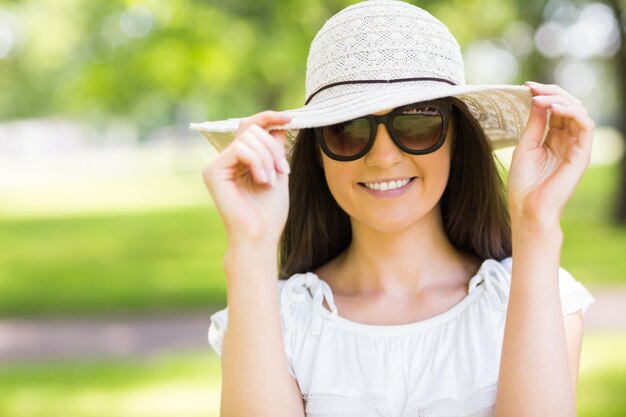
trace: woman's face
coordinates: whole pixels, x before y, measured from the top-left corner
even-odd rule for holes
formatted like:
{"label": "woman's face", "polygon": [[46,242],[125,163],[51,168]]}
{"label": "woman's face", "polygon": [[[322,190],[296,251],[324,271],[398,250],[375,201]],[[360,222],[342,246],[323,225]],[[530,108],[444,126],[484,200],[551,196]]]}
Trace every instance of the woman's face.
{"label": "woman's face", "polygon": [[[437,151],[424,155],[412,155],[404,152],[395,145],[383,124],[378,125],[375,141],[370,151],[363,157],[354,161],[336,161],[328,157],[319,149],[327,182],[330,190],[339,205],[351,218],[353,222],[359,222],[381,231],[392,232],[405,229],[438,208],[438,203],[445,189],[450,172],[451,144],[455,128],[451,117],[444,144]],[[372,189],[375,183],[379,184],[377,188],[390,188],[389,181],[394,181],[399,188],[383,190]],[[374,114],[381,115],[389,113],[392,109]]]}

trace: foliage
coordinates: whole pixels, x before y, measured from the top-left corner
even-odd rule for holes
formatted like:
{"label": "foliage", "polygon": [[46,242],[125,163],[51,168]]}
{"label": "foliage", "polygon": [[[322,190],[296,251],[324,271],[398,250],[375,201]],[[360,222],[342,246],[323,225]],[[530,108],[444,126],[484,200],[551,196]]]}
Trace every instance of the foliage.
{"label": "foliage", "polygon": [[[14,20],[18,40],[7,57],[0,60],[1,119],[56,115],[102,120],[111,115],[128,117],[145,132],[152,128],[174,123],[248,115],[266,108],[281,109],[298,107],[303,103],[306,59],[310,42],[328,17],[355,1],[339,0],[261,0],[257,1],[231,0],[226,2],[191,0],[113,0],[104,2],[25,0],[0,6],[0,12]],[[429,10],[449,26],[462,45],[478,38],[498,36],[519,14],[518,2],[491,0],[456,0],[448,2],[427,1],[412,2]]]}
{"label": "foliage", "polygon": [[[182,308],[202,308],[226,305],[225,280],[222,261],[226,248],[225,233],[215,208],[202,206],[186,208],[125,214],[42,219],[0,220],[0,294],[0,315],[32,315],[70,313],[91,313],[109,311],[133,311]],[[581,182],[565,212],[562,224],[565,236],[561,264],[585,285],[626,284],[626,257],[626,230],[612,227],[606,219],[614,188],[616,166],[590,168]]]}

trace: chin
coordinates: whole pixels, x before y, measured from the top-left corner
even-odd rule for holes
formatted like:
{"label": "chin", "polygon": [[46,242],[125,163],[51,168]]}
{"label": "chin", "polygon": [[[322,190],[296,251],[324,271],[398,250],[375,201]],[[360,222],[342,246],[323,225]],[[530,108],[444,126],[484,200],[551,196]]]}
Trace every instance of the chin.
{"label": "chin", "polygon": [[346,211],[351,219],[352,222],[382,232],[391,233],[403,231],[421,222],[438,221],[439,211],[439,205],[435,202],[431,204],[427,204],[424,200],[422,206],[416,203],[410,205],[379,207],[376,210],[373,206],[366,210],[361,206],[360,209]]}

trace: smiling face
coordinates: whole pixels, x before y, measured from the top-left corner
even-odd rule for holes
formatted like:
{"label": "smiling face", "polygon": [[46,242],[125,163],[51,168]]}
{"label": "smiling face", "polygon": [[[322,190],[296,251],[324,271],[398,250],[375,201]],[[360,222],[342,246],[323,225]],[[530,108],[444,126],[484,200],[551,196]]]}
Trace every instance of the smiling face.
{"label": "smiling face", "polygon": [[[391,232],[403,230],[424,218],[429,218],[439,214],[438,203],[446,187],[449,178],[452,140],[454,133],[454,123],[451,119],[444,144],[437,151],[423,155],[412,155],[404,152],[395,145],[384,124],[379,124],[373,146],[365,156],[355,161],[335,161],[320,151],[325,176],[329,189],[339,205],[350,217],[352,222],[357,222],[381,231]],[[389,113],[392,109],[374,114],[381,115]]]}

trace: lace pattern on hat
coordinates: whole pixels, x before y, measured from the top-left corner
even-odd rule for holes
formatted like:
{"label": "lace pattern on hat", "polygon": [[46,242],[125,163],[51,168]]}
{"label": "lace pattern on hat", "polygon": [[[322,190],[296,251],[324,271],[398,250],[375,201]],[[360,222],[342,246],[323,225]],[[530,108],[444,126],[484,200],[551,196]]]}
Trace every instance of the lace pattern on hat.
{"label": "lace pattern on hat", "polygon": [[[306,89],[306,98],[310,96],[325,85],[341,81],[364,79],[386,80],[395,78],[432,77],[447,79],[458,85],[465,84],[463,61],[459,45],[446,26],[424,10],[401,2],[382,2],[378,5],[368,1],[367,7],[349,7],[328,20],[312,41],[307,62]],[[335,94],[342,94],[343,90],[334,90]]]}

